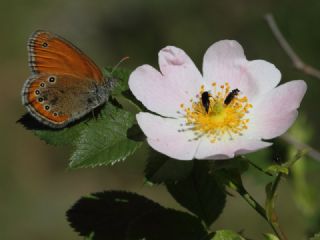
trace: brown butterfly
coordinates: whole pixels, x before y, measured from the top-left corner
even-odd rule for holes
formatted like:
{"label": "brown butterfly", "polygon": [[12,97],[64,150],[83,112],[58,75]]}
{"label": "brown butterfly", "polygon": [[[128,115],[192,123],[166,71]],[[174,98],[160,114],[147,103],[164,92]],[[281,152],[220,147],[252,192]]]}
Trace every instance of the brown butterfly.
{"label": "brown butterfly", "polygon": [[30,114],[42,123],[53,128],[62,128],[71,122],[80,118],[107,101],[110,90],[114,82],[113,78],[105,78],[97,65],[79,49],[69,42],[61,37],[57,35],[47,31],[38,30],[32,34],[28,41],[29,65],[33,74],[26,80],[22,90],[22,101]]}

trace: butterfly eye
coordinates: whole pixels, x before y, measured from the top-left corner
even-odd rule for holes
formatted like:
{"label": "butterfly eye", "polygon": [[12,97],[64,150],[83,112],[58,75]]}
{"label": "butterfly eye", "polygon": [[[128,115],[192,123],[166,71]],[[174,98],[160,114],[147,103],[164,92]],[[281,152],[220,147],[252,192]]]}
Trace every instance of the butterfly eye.
{"label": "butterfly eye", "polygon": [[56,80],[56,78],[52,76],[48,78],[48,80],[50,83],[54,83]]}
{"label": "butterfly eye", "polygon": [[35,89],[35,95],[39,95],[40,93],[41,92],[37,89],[36,91]]}
{"label": "butterfly eye", "polygon": [[45,83],[43,81],[41,84],[40,82],[40,87],[45,87]]}
{"label": "butterfly eye", "polygon": [[47,48],[48,47],[48,43],[46,42],[45,41],[42,45],[42,47]]}
{"label": "butterfly eye", "polygon": [[44,100],[44,99],[40,97],[41,98],[38,98],[39,103],[40,102],[43,102]]}
{"label": "butterfly eye", "polygon": [[50,107],[49,105],[45,105],[44,109],[45,107],[45,111],[46,109],[47,111],[51,108]]}

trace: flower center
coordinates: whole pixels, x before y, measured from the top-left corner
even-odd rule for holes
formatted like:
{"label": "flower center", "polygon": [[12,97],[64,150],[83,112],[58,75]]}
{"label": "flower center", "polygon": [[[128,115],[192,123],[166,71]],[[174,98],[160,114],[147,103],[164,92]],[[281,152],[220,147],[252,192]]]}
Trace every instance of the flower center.
{"label": "flower center", "polygon": [[199,93],[196,97],[196,100],[191,99],[190,102],[192,103],[191,107],[186,108],[183,103],[180,106],[184,115],[187,126],[191,126],[191,128],[197,136],[195,140],[198,139],[204,135],[206,135],[210,138],[212,143],[219,141],[227,135],[232,140],[234,135],[242,135],[242,132],[247,129],[249,120],[246,115],[252,106],[248,101],[247,96],[239,96],[240,91],[237,89],[230,90],[229,82],[217,87],[216,83],[212,83],[212,91],[205,91],[204,86],[201,86]]}

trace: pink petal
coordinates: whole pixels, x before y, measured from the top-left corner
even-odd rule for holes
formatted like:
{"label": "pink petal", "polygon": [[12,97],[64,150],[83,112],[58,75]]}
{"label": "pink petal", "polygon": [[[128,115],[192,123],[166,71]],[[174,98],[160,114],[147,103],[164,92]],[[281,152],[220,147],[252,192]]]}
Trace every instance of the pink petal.
{"label": "pink petal", "polygon": [[234,140],[230,140],[220,141],[215,143],[211,143],[209,138],[203,138],[200,143],[196,154],[195,158],[200,159],[212,159],[216,160],[232,158],[236,155],[243,154],[259,150],[260,149],[265,148],[272,145],[272,143],[266,142],[260,140],[254,139],[247,139],[244,137],[238,137]]}
{"label": "pink petal", "polygon": [[279,136],[288,130],[295,120],[298,114],[296,110],[299,107],[303,97],[305,94],[307,87],[306,83],[301,80],[294,80],[296,81],[291,81],[279,86],[263,96],[261,100],[254,105],[250,115],[250,123],[248,131],[246,135],[257,138],[270,139]]}
{"label": "pink petal", "polygon": [[183,160],[193,160],[199,141],[192,140],[194,136],[192,131],[179,132],[180,129],[182,129],[181,125],[183,122],[183,120],[169,118],[165,118],[145,112],[142,112],[136,115],[139,126],[147,137],[147,141],[151,147],[160,152],[172,158]]}
{"label": "pink petal", "polygon": [[254,82],[254,86],[250,91],[250,85],[248,86],[247,87],[249,91],[248,95],[249,99],[253,100],[253,98],[259,94],[259,95],[267,93],[278,85],[281,79],[281,74],[279,70],[272,64],[266,61],[262,60],[255,60],[253,61],[249,61],[247,64],[248,74],[248,76],[252,80],[247,82],[249,83]]}
{"label": "pink petal", "polygon": [[203,83],[202,77],[199,71],[189,57],[180,49],[173,47],[166,47],[159,52],[159,63],[162,74],[152,67],[148,65],[143,65],[131,73],[129,80],[129,86],[132,92],[138,100],[142,102],[148,109],[163,116],[172,117],[180,117],[180,113],[176,112],[180,109],[180,105],[183,104],[187,107],[190,103],[190,99],[195,97]]}
{"label": "pink petal", "polygon": [[267,92],[276,86],[280,82],[281,75],[278,69],[272,64],[262,60],[247,61],[242,47],[238,42],[230,40],[224,40],[216,43],[211,46],[204,55],[203,66],[203,73],[205,81],[209,84],[216,81],[219,84],[223,84],[228,81],[232,89],[237,88],[252,101],[260,94]]}

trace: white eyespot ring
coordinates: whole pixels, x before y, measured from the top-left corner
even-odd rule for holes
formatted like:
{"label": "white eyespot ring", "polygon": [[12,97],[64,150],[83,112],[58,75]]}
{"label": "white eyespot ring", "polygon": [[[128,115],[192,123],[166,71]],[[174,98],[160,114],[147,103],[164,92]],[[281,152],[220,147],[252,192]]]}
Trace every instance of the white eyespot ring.
{"label": "white eyespot ring", "polygon": [[55,83],[56,79],[56,77],[52,76],[51,75],[48,79],[49,82],[51,83]]}

